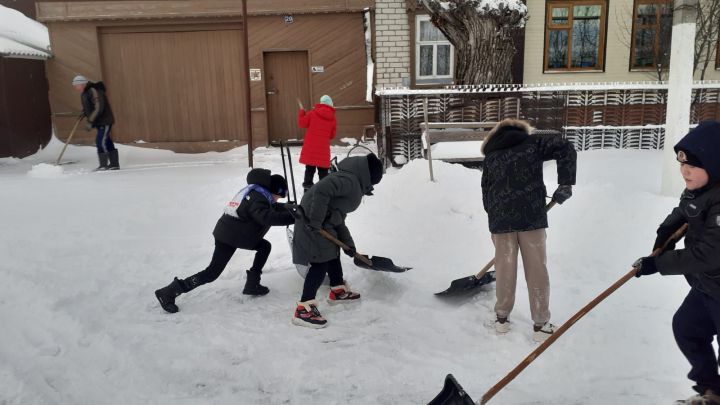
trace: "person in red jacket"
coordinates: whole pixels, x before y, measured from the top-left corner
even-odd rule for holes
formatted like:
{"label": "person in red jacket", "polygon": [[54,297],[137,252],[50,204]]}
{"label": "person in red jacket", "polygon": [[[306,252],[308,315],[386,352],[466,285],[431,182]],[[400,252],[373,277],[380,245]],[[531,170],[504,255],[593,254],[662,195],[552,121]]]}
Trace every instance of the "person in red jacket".
{"label": "person in red jacket", "polygon": [[300,128],[307,128],[299,161],[306,166],[303,184],[303,188],[307,191],[314,183],[313,180],[316,169],[320,180],[327,176],[330,166],[330,142],[336,135],[336,124],[335,112],[332,99],[327,95],[323,95],[320,100],[311,111],[307,112],[301,107],[298,112],[298,124]]}

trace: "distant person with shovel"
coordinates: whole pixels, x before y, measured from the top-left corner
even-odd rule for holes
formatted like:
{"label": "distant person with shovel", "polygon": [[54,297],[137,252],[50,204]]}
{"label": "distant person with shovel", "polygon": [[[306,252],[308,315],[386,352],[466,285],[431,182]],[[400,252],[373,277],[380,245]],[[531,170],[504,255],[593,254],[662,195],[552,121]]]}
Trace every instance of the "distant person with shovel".
{"label": "distant person with shovel", "polygon": [[713,340],[717,338],[720,327],[720,121],[706,121],[699,124],[677,143],[674,147],[686,187],[680,198],[679,204],[659,226],[653,250],[658,249],[676,231],[686,224],[688,225],[684,240],[684,248],[675,250],[675,243],[668,244],[659,255],[639,258],[633,265],[637,270],[636,277],[659,273],[663,275],[684,275],[691,287],[690,291],[674,315],[672,325],[676,343],[692,367],[687,377],[695,383],[694,390],[699,394],[677,404],[720,405],[720,376],[718,372],[718,357],[713,347]]}
{"label": "distant person with shovel", "polygon": [[102,82],[91,82],[82,75],[78,75],[72,80],[72,84],[76,91],[80,93],[82,107],[84,115],[87,120],[87,130],[96,129],[96,145],[99,162],[99,166],[96,170],[116,170],[120,169],[119,162],[118,152],[114,145],[111,135],[111,129],[114,122],[114,116],[106,94],[106,88]]}
{"label": "distant person with shovel", "polygon": [[514,306],[517,277],[517,258],[519,250],[522,256],[530,303],[531,317],[533,321],[533,339],[537,342],[545,341],[554,331],[554,326],[550,322],[549,300],[550,288],[546,260],[546,230],[548,223],[545,204],[546,190],[543,178],[543,162],[551,160],[556,160],[559,185],[551,199],[560,205],[571,197],[576,175],[576,153],[572,144],[558,136],[540,136],[532,134],[532,129],[526,121],[506,119],[497,124],[483,141],[482,150],[485,156],[481,183],[484,208],[488,215],[489,227],[495,247],[496,291],[496,313],[495,328],[498,333],[507,333],[510,328],[509,316]]}
{"label": "distant person with shovel", "polygon": [[300,128],[307,128],[304,138],[299,160],[302,164],[306,165],[304,180],[302,186],[306,192],[314,184],[313,180],[317,169],[319,180],[321,180],[328,174],[330,166],[330,141],[335,138],[337,125],[336,121],[335,112],[332,99],[327,95],[323,95],[320,100],[311,111],[306,112],[300,100],[298,100],[299,109],[298,114],[298,124]]}
{"label": "distant person with shovel", "polygon": [[346,216],[358,208],[364,195],[372,195],[373,187],[381,181],[383,174],[383,165],[375,154],[371,153],[365,156],[355,156],[344,159],[338,165],[338,171],[330,174],[315,185],[304,194],[297,211],[292,250],[293,263],[310,266],[305,279],[301,298],[297,305],[291,322],[296,325],[314,328],[324,328],[328,321],[319,313],[316,295],[327,274],[330,282],[330,289],[328,300],[330,304],[344,303],[357,301],[361,295],[351,290],[344,278],[339,253],[340,247],[319,233],[323,230],[349,247],[343,252],[354,258],[356,253],[354,241],[345,223]]}

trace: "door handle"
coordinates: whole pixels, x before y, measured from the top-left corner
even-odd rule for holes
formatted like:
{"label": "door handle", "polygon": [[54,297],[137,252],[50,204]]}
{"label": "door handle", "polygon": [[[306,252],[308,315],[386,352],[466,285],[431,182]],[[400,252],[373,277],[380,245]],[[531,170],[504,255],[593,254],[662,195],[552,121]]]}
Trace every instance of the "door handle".
{"label": "door handle", "polygon": [[266,94],[269,95],[273,95],[277,93],[277,89],[274,89],[266,91]]}

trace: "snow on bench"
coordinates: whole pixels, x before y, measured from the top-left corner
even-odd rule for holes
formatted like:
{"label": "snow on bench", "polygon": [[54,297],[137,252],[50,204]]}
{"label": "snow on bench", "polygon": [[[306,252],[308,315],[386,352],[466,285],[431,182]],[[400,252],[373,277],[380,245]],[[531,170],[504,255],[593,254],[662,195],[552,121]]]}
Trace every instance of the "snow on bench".
{"label": "snow on bench", "polygon": [[432,166],[433,159],[449,162],[482,162],[484,157],[481,151],[482,142],[487,134],[498,123],[494,122],[428,122],[427,99],[425,103],[424,122],[420,124],[423,155],[428,161],[431,181],[435,181]]}

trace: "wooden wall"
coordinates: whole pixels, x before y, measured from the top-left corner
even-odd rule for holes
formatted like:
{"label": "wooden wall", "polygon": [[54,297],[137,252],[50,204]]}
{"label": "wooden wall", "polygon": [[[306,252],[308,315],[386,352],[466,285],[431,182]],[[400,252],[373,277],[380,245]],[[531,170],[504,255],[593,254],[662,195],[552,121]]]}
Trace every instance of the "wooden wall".
{"label": "wooden wall", "polygon": [[308,52],[310,66],[323,66],[324,73],[310,73],[310,97],[313,104],[318,103],[321,96],[327,94],[331,96],[337,111],[338,131],[338,139],[344,137],[360,137],[363,125],[374,124],[374,104],[365,102],[366,84],[366,61],[364,41],[363,18],[361,13],[344,13],[342,14],[315,14],[295,15],[293,24],[284,23],[282,16],[259,16],[250,18],[250,68],[260,68],[263,72],[263,81],[255,81],[251,82],[254,127],[260,143],[267,143],[267,120],[265,116],[266,102],[263,62],[263,53],[276,50],[303,50]]}
{"label": "wooden wall", "polygon": [[[155,60],[149,51],[159,44],[146,35],[143,41],[148,60],[142,70],[188,67],[188,61],[181,58],[193,59],[192,72],[165,83],[165,88],[180,80],[172,91],[176,100],[191,87],[203,84],[203,73],[222,65],[220,76],[232,71],[230,82],[210,80],[207,84],[208,95],[218,94],[218,110],[207,103],[193,107],[177,101],[160,113],[160,120],[168,125],[151,124],[147,121],[158,117],[156,107],[142,106],[140,92],[127,92],[128,83],[133,73],[122,73],[108,60],[124,60],[126,53],[137,49],[124,43],[132,37],[115,35],[124,30],[138,29],[159,32],[194,31],[189,24],[207,31],[224,31],[230,25],[242,26],[241,17],[162,18],[119,20],[92,20],[87,17],[64,16],[75,21],[64,21],[51,13],[68,13],[81,8],[59,7],[75,4],[71,2],[42,2],[37,5],[50,30],[52,44],[56,57],[47,63],[51,105],[54,112],[80,111],[79,96],[70,85],[73,75],[82,74],[93,80],[107,81],[109,97],[118,120],[115,133],[119,142],[147,141],[165,143],[159,146],[178,150],[177,142],[208,143],[203,147],[192,146],[193,150],[222,150],[228,147],[227,143],[212,143],[219,140],[234,140],[239,143],[246,143],[243,87],[237,84],[238,77],[244,81],[242,59],[237,54],[243,35],[217,37],[225,44],[213,51],[195,48],[185,41],[186,45],[195,51],[182,55],[172,50],[172,55]],[[263,56],[265,52],[292,50],[307,51],[310,66],[324,66],[324,72],[309,74],[311,98],[316,103],[323,94],[330,94],[335,102],[338,120],[338,138],[361,135],[363,126],[374,123],[374,105],[364,101],[366,89],[366,65],[362,11],[359,7],[368,5],[369,0],[262,1],[249,0],[250,69],[261,69],[264,78]],[[264,80],[250,82],[254,145],[261,146],[268,144],[265,85]],[[282,6],[297,10],[306,7],[329,12],[317,14],[293,14],[293,23],[287,23],[283,14],[266,15]],[[73,122],[71,117],[57,117],[55,121],[60,139],[65,139]],[[225,12],[240,4],[236,1],[213,0],[212,4],[203,2],[203,7],[226,7]],[[80,131],[75,136],[78,142],[90,143],[94,141],[92,134]],[[183,126],[183,131],[169,130],[163,132],[161,128],[171,128],[171,124]],[[142,2],[154,7],[163,1]],[[203,41],[200,36],[193,36],[199,47]],[[103,1],[91,2],[101,10]],[[347,12],[336,12],[343,8],[357,8]],[[108,1],[116,6],[119,1]],[[150,97],[146,92],[142,98]]]}
{"label": "wooden wall", "polygon": [[[52,131],[48,98],[48,89],[45,77],[44,65],[42,61],[0,57],[0,157],[24,157],[36,152],[50,141]],[[23,13],[30,18],[34,17],[35,11],[34,1],[28,0],[0,0],[0,5],[15,9]]]}

